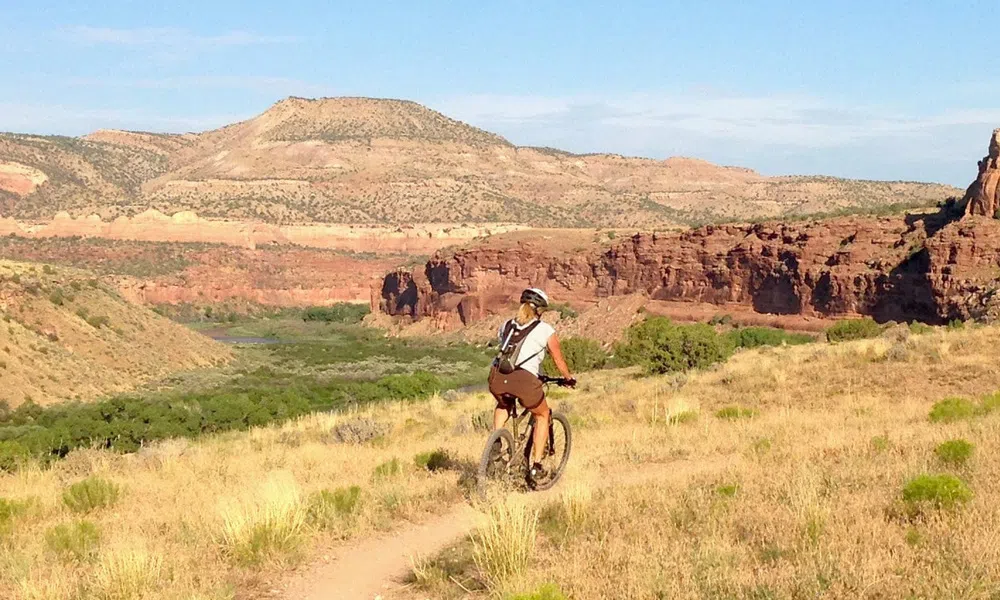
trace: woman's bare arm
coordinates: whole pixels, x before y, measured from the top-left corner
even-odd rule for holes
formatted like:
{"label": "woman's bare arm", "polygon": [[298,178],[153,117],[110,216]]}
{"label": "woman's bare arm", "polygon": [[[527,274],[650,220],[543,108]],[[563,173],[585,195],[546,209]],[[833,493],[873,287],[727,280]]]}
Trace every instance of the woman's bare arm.
{"label": "woman's bare arm", "polygon": [[547,347],[554,363],[564,378],[568,379],[572,379],[572,376],[566,363],[562,353],[560,343],[557,335],[553,334],[549,339],[547,343]]}

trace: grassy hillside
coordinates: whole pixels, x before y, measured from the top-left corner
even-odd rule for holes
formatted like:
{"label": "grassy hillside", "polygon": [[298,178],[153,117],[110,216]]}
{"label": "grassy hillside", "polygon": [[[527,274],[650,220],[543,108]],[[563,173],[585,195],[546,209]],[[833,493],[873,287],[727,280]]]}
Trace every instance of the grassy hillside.
{"label": "grassy hillside", "polygon": [[[576,435],[569,471],[553,496],[507,493],[481,507],[502,542],[538,562],[530,566],[511,559],[504,579],[484,554],[482,532],[437,556],[416,557],[412,584],[386,598],[485,598],[549,588],[548,598],[585,598],[987,597],[1000,583],[993,532],[1000,524],[994,506],[999,496],[997,392],[1000,379],[993,357],[981,351],[1000,343],[1000,329],[990,327],[922,333],[896,327],[877,339],[834,344],[823,343],[742,351],[718,367],[684,374],[639,378],[631,370],[584,374],[578,391],[553,393],[553,404],[570,416]],[[412,520],[420,521],[465,503],[468,476],[486,433],[479,427],[493,403],[482,393],[422,402],[390,402],[347,413],[308,416],[275,428],[152,445],[135,455],[81,449],[47,468],[31,467],[0,477],[0,565],[0,593],[11,598],[258,598],[281,586],[286,568],[316,559],[320,547],[368,538]],[[450,457],[434,472],[424,466],[435,449]],[[496,510],[506,502],[523,506],[502,517]],[[511,513],[529,526],[515,530]]]}
{"label": "grassy hillside", "polygon": [[127,391],[142,383],[180,370],[221,365],[230,358],[229,350],[144,308],[127,302],[87,272],[32,263],[20,263],[0,260],[0,400],[13,408],[28,400],[42,405],[65,400],[89,400],[104,394]]}
{"label": "grassy hillside", "polygon": [[70,137],[0,134],[0,176],[5,162],[26,166],[44,173],[48,180],[25,197],[0,187],[0,214],[31,218],[50,217],[60,211],[94,213],[109,217],[134,211],[142,183],[166,172],[168,167],[167,156],[142,147],[124,146]]}

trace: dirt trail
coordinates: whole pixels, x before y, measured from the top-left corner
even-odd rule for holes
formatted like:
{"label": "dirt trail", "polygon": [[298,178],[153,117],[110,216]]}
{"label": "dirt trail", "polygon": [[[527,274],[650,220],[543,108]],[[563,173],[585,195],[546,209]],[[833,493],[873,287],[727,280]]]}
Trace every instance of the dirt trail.
{"label": "dirt trail", "polygon": [[[471,505],[462,504],[441,515],[420,524],[407,525],[391,534],[338,547],[328,556],[287,579],[278,597],[287,600],[392,600],[406,593],[405,579],[410,574],[412,557],[430,557],[459,541],[475,528],[480,515]],[[586,475],[579,473],[568,485],[583,484],[593,488],[615,485],[636,485],[652,481],[678,483],[696,475],[720,471],[739,463],[739,455],[694,461],[684,460],[666,464],[658,464],[619,474],[596,472]],[[532,493],[526,497],[531,503],[539,505],[559,495],[566,481],[551,490]]]}

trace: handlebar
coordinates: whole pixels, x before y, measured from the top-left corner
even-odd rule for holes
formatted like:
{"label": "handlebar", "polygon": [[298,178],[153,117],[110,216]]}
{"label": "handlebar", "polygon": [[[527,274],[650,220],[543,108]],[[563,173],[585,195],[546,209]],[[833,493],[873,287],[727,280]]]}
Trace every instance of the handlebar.
{"label": "handlebar", "polygon": [[551,377],[544,375],[539,375],[539,378],[543,384],[553,383],[559,386],[568,387],[574,387],[576,384],[576,380],[559,377]]}

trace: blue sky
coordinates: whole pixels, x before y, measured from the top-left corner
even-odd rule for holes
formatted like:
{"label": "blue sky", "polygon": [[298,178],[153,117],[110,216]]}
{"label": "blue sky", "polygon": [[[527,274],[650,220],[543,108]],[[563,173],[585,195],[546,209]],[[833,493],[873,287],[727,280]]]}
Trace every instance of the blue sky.
{"label": "blue sky", "polygon": [[157,3],[125,0],[92,2],[0,1],[0,130],[76,135],[102,127],[172,131],[202,130],[256,115],[282,97],[355,95],[412,99],[524,145],[546,145],[579,152],[604,151],[661,158],[683,155],[754,168],[768,174],[818,173],[853,177],[939,181],[965,186],[975,176],[975,161],[984,154],[991,130],[1000,126],[1000,2],[867,1],[623,2],[571,1],[444,2],[213,1]]}

